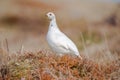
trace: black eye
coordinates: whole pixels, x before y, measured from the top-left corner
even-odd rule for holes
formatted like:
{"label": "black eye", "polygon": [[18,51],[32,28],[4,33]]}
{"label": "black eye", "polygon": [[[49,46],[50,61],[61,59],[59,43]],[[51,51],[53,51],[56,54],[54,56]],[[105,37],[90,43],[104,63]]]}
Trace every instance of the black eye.
{"label": "black eye", "polygon": [[51,16],[53,14],[48,14]]}

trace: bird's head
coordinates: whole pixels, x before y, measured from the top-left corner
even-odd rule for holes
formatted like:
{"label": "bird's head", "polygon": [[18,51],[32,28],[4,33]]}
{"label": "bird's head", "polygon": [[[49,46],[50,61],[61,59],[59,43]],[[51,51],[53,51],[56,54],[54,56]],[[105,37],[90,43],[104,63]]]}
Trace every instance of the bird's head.
{"label": "bird's head", "polygon": [[45,15],[47,15],[50,20],[56,19],[55,18],[55,17],[54,13],[50,12],[49,12]]}

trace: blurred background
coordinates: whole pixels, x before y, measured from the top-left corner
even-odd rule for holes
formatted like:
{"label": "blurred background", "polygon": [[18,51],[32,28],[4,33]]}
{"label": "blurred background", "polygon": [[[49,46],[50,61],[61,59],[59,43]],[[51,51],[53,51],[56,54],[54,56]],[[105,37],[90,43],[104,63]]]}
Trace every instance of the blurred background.
{"label": "blurred background", "polygon": [[96,59],[96,61],[99,60],[99,62],[103,62],[106,59],[114,60],[118,58],[120,53],[120,4],[120,0],[0,0],[0,47],[4,50],[6,50],[6,40],[7,42],[8,48],[10,53],[15,53],[20,51],[21,47],[23,47],[23,51],[25,52],[30,51],[32,52],[46,49],[49,50],[49,48],[46,39],[46,35],[48,30],[49,22],[49,21],[46,16],[45,16],[47,12],[54,12],[56,15],[58,25],[61,30],[73,40],[78,47],[82,55],[88,58]]}

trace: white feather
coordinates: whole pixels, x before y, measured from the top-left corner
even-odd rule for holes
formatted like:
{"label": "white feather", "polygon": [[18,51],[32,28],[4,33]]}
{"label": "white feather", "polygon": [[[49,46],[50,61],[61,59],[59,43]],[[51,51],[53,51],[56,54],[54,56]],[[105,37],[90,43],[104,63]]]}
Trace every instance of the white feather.
{"label": "white feather", "polygon": [[69,53],[74,54],[78,56],[82,59],[82,57],[80,55],[78,50],[76,46],[72,41],[72,40],[69,39],[65,34],[60,31],[57,25],[56,20],[54,13],[50,12],[48,13],[47,14],[48,18],[50,19],[50,23],[47,35],[47,39],[48,43],[53,50],[54,51],[60,54],[62,54]]}

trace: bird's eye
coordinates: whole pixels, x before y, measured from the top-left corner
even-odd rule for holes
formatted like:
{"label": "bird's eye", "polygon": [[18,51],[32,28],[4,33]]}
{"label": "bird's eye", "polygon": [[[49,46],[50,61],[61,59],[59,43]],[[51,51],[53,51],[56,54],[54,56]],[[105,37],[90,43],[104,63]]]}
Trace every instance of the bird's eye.
{"label": "bird's eye", "polygon": [[53,14],[48,14],[51,16]]}

